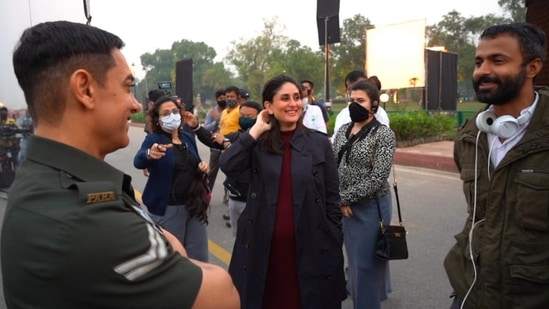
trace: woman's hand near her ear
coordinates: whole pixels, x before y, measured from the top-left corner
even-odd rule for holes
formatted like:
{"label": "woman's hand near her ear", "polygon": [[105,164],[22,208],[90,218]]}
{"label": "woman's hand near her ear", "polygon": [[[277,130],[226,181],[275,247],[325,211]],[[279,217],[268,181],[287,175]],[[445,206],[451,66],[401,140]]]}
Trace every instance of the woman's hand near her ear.
{"label": "woman's hand near her ear", "polygon": [[252,127],[249,132],[250,135],[256,140],[265,132],[271,129],[272,125],[270,121],[270,117],[269,113],[265,110],[263,110],[258,114],[256,122]]}

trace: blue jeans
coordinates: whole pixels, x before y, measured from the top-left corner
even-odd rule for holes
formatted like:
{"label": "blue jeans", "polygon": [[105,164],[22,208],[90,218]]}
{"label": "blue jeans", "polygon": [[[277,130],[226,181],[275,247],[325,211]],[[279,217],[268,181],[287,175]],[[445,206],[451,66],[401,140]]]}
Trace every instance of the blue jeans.
{"label": "blue jeans", "polygon": [[189,258],[195,259],[204,262],[208,262],[209,258],[207,228],[207,224],[194,217],[190,217],[185,205],[168,205],[164,216],[160,216],[151,214],[152,219],[158,224],[171,233],[179,240],[186,250]]}

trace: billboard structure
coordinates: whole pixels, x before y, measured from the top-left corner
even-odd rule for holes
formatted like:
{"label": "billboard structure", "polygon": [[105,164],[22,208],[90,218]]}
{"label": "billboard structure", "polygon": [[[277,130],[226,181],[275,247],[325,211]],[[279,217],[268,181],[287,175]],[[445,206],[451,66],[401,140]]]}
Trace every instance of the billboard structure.
{"label": "billboard structure", "polygon": [[399,93],[407,94],[406,100],[420,103],[427,110],[444,110],[455,111],[457,102],[457,69],[458,59],[457,54],[436,50],[432,48],[426,48],[426,19],[419,19],[410,21],[382,26],[367,30],[366,59],[366,71],[368,76],[375,75],[381,80],[383,88],[391,93],[395,104],[399,102]]}
{"label": "billboard structure", "polygon": [[366,33],[367,38],[366,51],[366,71],[368,75],[374,75],[378,76],[382,83],[384,89],[396,89],[412,87],[425,87],[425,50],[426,44],[425,39],[426,19],[419,19],[400,23],[378,26],[372,29],[368,29]]}

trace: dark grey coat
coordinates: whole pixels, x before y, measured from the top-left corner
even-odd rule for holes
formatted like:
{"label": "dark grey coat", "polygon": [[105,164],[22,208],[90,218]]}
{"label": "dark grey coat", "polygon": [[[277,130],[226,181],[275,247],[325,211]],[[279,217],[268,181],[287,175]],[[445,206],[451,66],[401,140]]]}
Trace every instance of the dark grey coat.
{"label": "dark grey coat", "polygon": [[[340,308],[342,299],[346,297],[342,246],[343,240],[341,228],[342,215],[339,207],[338,180],[337,168],[330,142],[326,136],[316,131],[297,129],[290,143],[292,148],[292,178],[298,275],[301,294],[302,308]],[[269,153],[262,149],[246,131],[221,155],[221,169],[227,176],[238,175],[247,168],[251,168],[251,182],[248,193],[247,205],[238,222],[238,229],[229,270],[235,285],[240,293],[242,308],[261,308],[267,275],[271,241],[274,228],[282,155]]]}

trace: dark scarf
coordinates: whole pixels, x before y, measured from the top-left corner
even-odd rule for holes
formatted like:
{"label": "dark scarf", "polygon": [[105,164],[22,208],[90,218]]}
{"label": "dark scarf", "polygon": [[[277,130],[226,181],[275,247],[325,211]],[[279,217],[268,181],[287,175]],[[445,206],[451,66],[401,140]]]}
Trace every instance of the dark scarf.
{"label": "dark scarf", "polygon": [[344,144],[338,153],[338,167],[339,165],[344,154],[345,154],[346,162],[348,163],[352,147],[355,143],[365,138],[372,129],[374,128],[373,135],[379,126],[380,124],[375,117],[372,121],[364,125],[358,133],[349,138],[353,125],[351,124],[346,132],[346,137],[349,139],[345,145]]}

